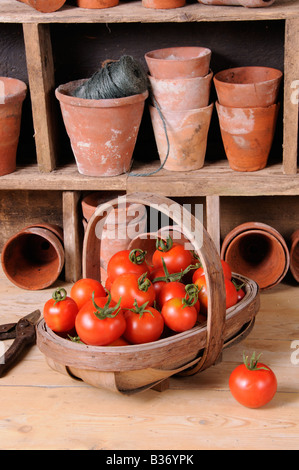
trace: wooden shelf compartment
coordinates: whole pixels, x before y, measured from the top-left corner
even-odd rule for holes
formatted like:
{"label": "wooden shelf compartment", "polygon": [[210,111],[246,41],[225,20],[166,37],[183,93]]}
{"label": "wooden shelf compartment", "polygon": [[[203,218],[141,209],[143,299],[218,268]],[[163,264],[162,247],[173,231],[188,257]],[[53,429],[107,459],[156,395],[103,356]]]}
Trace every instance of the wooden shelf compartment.
{"label": "wooden shelf compartment", "polygon": [[[293,195],[299,195],[299,175],[287,175],[283,173],[282,164],[276,164],[269,166],[262,170],[250,173],[237,172],[230,169],[227,160],[206,163],[202,169],[190,172],[173,172],[163,169],[150,176],[131,176],[125,174],[113,177],[93,177],[81,175],[78,171],[75,163],[66,165],[49,173],[41,173],[36,164],[18,168],[15,172],[0,178],[0,190],[25,190],[90,191],[125,191],[129,193],[140,191],[156,192],[171,197],[196,196],[205,196],[218,195],[222,196]],[[147,164],[136,162],[131,170],[135,173],[149,173],[159,168],[159,163],[155,161]]]}
{"label": "wooden shelf compartment", "polygon": [[195,2],[179,9],[165,10],[153,10],[142,7],[141,1],[120,2],[118,6],[112,8],[96,10],[81,9],[67,4],[58,11],[53,13],[43,14],[18,1],[0,0],[0,22],[7,23],[19,23],[23,24],[29,82],[32,100],[32,106],[38,168],[43,173],[48,173],[54,170],[58,164],[57,159],[59,145],[56,127],[57,120],[55,114],[57,110],[53,103],[55,86],[52,48],[50,30],[50,23],[125,23],[200,22],[285,20],[285,38],[284,51],[285,55],[284,76],[283,145],[283,173],[293,175],[297,173],[298,130],[298,103],[293,99],[295,91],[293,85],[299,76],[299,3],[295,0],[277,0],[271,7],[254,9],[241,7],[208,6]]}

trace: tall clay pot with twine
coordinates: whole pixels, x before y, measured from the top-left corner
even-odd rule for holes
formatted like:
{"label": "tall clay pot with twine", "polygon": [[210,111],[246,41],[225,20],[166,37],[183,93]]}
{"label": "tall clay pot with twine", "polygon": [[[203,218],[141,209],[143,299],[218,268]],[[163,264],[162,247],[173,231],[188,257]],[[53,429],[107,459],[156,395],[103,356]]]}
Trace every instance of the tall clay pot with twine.
{"label": "tall clay pot with twine", "polygon": [[2,176],[14,172],[16,168],[16,157],[19,140],[23,102],[26,96],[27,91],[27,87],[25,83],[14,78],[0,77],[0,176]]}
{"label": "tall clay pot with twine", "polygon": [[129,170],[144,109],[145,100],[148,96],[148,83],[146,74],[135,60],[129,56],[124,56],[118,61],[109,61],[99,72],[95,73],[91,79],[75,81],[59,86],[56,90],[56,96],[60,103],[63,119],[69,137],[79,173],[89,176],[115,176],[125,173]]}

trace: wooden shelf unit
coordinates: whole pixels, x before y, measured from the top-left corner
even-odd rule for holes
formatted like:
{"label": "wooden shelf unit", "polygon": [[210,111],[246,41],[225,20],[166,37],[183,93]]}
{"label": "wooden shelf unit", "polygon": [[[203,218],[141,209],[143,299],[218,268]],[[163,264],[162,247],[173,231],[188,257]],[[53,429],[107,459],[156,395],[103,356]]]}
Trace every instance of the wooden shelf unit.
{"label": "wooden shelf unit", "polygon": [[[172,10],[153,10],[142,7],[141,1],[121,1],[117,7],[100,10],[87,10],[65,4],[62,9],[54,13],[43,14],[16,0],[0,0],[0,23],[21,23],[23,28],[35,137],[37,164],[19,169],[14,173],[0,178],[0,190],[62,190],[63,204],[63,221],[66,244],[66,280],[70,281],[78,278],[80,270],[80,249],[78,241],[78,226],[77,207],[81,190],[116,190],[129,192],[146,190],[166,195],[170,197],[199,196],[206,196],[207,227],[217,246],[220,247],[220,196],[299,195],[299,181],[297,171],[298,137],[298,103],[294,102],[294,82],[299,79],[299,3],[295,0],[278,0],[272,6],[264,8],[255,8],[211,6],[196,3]],[[226,162],[207,163],[202,170],[190,173],[175,173],[163,170],[154,175],[146,177],[134,177],[127,175],[109,178],[99,178],[87,177],[79,174],[74,163],[57,169],[58,140],[55,126],[54,95],[55,85],[53,57],[50,30],[51,24],[62,23],[76,24],[81,23],[162,23],[244,21],[264,21],[267,20],[281,20],[285,21],[284,65],[283,148],[281,164],[272,165],[261,171],[248,174],[233,172]],[[156,167],[157,162],[150,164],[138,164],[134,170],[146,173]]]}

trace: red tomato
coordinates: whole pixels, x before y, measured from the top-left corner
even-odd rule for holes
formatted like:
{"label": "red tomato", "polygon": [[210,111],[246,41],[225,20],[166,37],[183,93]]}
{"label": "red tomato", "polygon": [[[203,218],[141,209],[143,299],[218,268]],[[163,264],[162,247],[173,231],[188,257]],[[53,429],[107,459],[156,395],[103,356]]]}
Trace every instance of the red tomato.
{"label": "red tomato", "polygon": [[[208,304],[208,293],[206,279],[204,275],[198,278],[195,283],[199,290],[198,297],[203,314],[207,312]],[[232,282],[228,279],[224,279],[226,295],[226,307],[227,309],[231,307],[237,303],[237,292],[236,288]]]}
{"label": "red tomato", "polygon": [[122,336],[126,327],[126,322],[123,313],[118,304],[111,300],[111,296],[109,293],[108,297],[104,297],[94,298],[83,306],[80,310],[77,316],[75,325],[77,333],[82,342],[89,345],[102,346],[110,344]]}
{"label": "red tomato", "polygon": [[[149,277],[153,284],[155,291],[156,295],[156,299],[157,298],[161,290],[167,282],[165,275],[164,269],[163,268],[160,268],[156,269],[151,272]],[[155,278],[156,280],[158,278],[165,278],[165,280],[162,280],[155,282]]]}
{"label": "red tomato", "polygon": [[183,245],[173,243],[173,242],[170,236],[166,242],[157,239],[157,248],[154,253],[152,259],[152,263],[155,268],[162,268],[163,264],[162,257],[166,265],[167,269],[170,274],[180,272],[190,266],[192,262],[193,258],[191,253],[189,250],[185,250]]}
{"label": "red tomato", "polygon": [[131,344],[127,341],[122,337],[121,337],[117,339],[111,343],[106,346],[125,346]]}
{"label": "red tomato", "polygon": [[70,296],[77,304],[79,311],[83,305],[88,301],[92,299],[92,293],[96,297],[105,297],[106,293],[104,288],[100,282],[96,280],[87,278],[83,278],[75,282],[72,287],[70,292]]}
{"label": "red tomato", "polygon": [[246,407],[251,408],[258,408],[263,406],[270,402],[274,396],[277,390],[277,380],[275,375],[269,367],[258,361],[259,357],[256,360],[254,353],[249,364],[248,359],[244,357],[244,363],[236,367],[231,374],[229,380],[229,387],[234,398],[240,403]]}
{"label": "red tomato", "polygon": [[68,297],[65,289],[59,287],[53,294],[52,299],[50,299],[45,303],[43,311],[44,320],[50,329],[57,333],[65,333],[71,331],[74,327],[76,318],[78,314],[78,307],[76,303],[72,298]]}
{"label": "red tomato", "polygon": [[142,306],[129,310],[125,311],[126,329],[124,333],[124,337],[132,344],[140,344],[155,341],[159,339],[164,329],[164,320],[160,312],[156,309],[152,307],[148,307],[146,303]]}
{"label": "red tomato", "polygon": [[191,329],[195,325],[197,318],[198,312],[194,306],[188,306],[184,303],[184,299],[180,298],[172,298],[165,303],[162,308],[161,313],[164,319],[166,325],[172,330],[176,332],[182,332]]}
{"label": "red tomato", "polygon": [[111,257],[108,263],[107,270],[108,279],[109,277],[112,283],[119,275],[126,273],[132,273],[140,275],[150,270],[145,260],[146,253],[143,250],[123,250],[116,253]]}
{"label": "red tomato", "polygon": [[238,295],[237,290],[233,282],[228,279],[223,280],[225,281],[226,299],[226,307],[227,309],[233,306],[237,303],[238,299]]}
{"label": "red tomato", "polygon": [[194,283],[198,288],[198,299],[200,304],[201,312],[205,314],[207,313],[208,305],[208,293],[206,279],[204,275],[201,275]]}
{"label": "red tomato", "polygon": [[150,280],[147,277],[146,273],[141,276],[136,274],[126,273],[117,277],[114,281],[111,287],[111,293],[112,299],[116,302],[120,301],[120,306],[127,309],[135,307],[133,306],[136,299],[138,306],[142,306],[147,301],[149,306],[152,306],[156,298],[156,295],[154,287]]}
{"label": "red tomato", "polygon": [[[222,269],[223,269],[224,278],[231,280],[232,276],[231,268],[227,262],[223,260],[221,260]],[[205,275],[205,273],[203,267],[199,267],[193,274],[192,278],[193,284],[200,276]]]}
{"label": "red tomato", "polygon": [[178,281],[172,281],[174,282],[169,282],[164,285],[161,290],[157,298],[157,303],[159,307],[162,307],[165,302],[170,299],[175,297],[180,298],[184,298],[186,294],[185,285],[182,283]]}

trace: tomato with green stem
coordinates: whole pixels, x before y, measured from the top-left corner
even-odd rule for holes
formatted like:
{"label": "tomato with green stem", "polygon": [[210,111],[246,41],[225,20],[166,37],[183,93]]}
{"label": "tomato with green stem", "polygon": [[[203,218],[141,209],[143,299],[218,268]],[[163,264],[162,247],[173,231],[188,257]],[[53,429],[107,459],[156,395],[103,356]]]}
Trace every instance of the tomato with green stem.
{"label": "tomato with green stem", "polygon": [[109,261],[107,267],[107,276],[111,283],[120,275],[125,273],[138,274],[139,276],[145,273],[151,271],[146,261],[146,252],[142,250],[138,249],[133,250],[123,250],[119,251],[112,256]]}
{"label": "tomato with green stem", "polygon": [[[232,274],[231,269],[229,265],[226,261],[222,260],[221,261],[222,268],[223,270],[224,278],[227,279],[231,280],[232,278]],[[193,274],[192,279],[193,283],[200,277],[204,275],[205,275],[204,269],[201,265]]]}
{"label": "tomato with green stem", "polygon": [[86,278],[82,278],[75,282],[72,287],[70,292],[70,296],[77,304],[79,311],[86,302],[92,299],[92,293],[96,297],[105,297],[106,293],[105,289],[100,282],[94,279]]}
{"label": "tomato with green stem", "polygon": [[256,358],[254,352],[250,360],[243,353],[243,363],[234,369],[229,378],[229,388],[234,398],[242,405],[249,408],[259,408],[265,405],[271,401],[276,393],[277,389],[277,380],[273,371],[266,365],[258,361],[261,355]]}
{"label": "tomato with green stem", "polygon": [[43,313],[44,319],[48,327],[53,331],[57,333],[66,333],[71,331],[75,326],[75,321],[79,311],[78,307],[76,303],[72,298],[67,296],[67,291],[63,288],[58,288],[53,292],[52,298],[47,301],[44,306]]}
{"label": "tomato with green stem", "polygon": [[152,263],[155,269],[163,267],[162,258],[166,265],[167,269],[170,274],[174,273],[178,273],[184,270],[192,264],[193,259],[192,255],[190,251],[185,249],[183,245],[174,243],[171,237],[169,236],[166,241],[162,239],[158,238],[156,242],[156,249],[153,254],[152,259]]}
{"label": "tomato with green stem", "polygon": [[112,299],[116,302],[120,301],[120,307],[128,309],[133,308],[135,299],[139,307],[147,301],[149,306],[153,305],[156,298],[156,295],[154,287],[152,283],[148,278],[146,272],[140,276],[136,274],[124,273],[116,278],[113,283],[111,287],[111,293]]}
{"label": "tomato with green stem", "polygon": [[172,298],[165,302],[162,308],[161,313],[168,328],[178,333],[189,330],[195,326],[197,320],[198,314],[197,310],[194,305],[194,301],[195,300],[191,301],[185,298]]}
{"label": "tomato with green stem", "polygon": [[164,328],[164,320],[162,315],[156,308],[149,306],[147,302],[139,307],[136,301],[134,303],[134,307],[125,311],[126,329],[123,336],[128,341],[133,344],[139,344],[151,342],[158,340],[162,335]]}
{"label": "tomato with green stem", "polygon": [[[194,283],[199,289],[198,298],[202,309],[202,313],[207,313],[208,305],[208,291],[206,279],[205,275],[201,275]],[[226,309],[227,309],[233,306],[237,303],[237,291],[235,286],[232,281],[228,279],[224,279],[225,290],[226,298]]]}
{"label": "tomato with green stem", "polygon": [[111,294],[108,292],[108,296],[95,298],[93,294],[92,300],[86,303],[80,310],[76,318],[75,327],[80,340],[87,345],[100,346],[108,345],[122,336],[126,327],[126,322],[123,314],[123,310],[120,307],[120,302],[116,303],[111,298]]}

